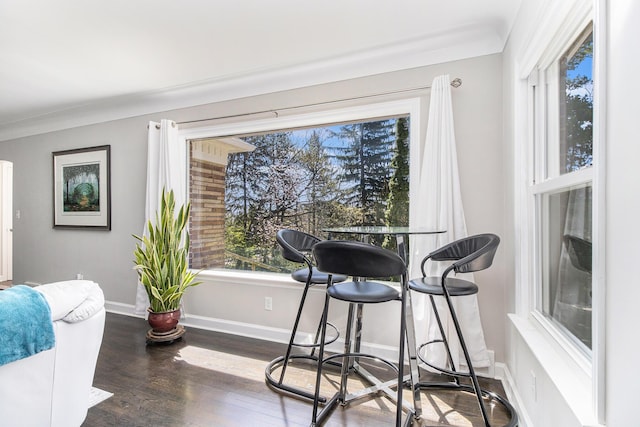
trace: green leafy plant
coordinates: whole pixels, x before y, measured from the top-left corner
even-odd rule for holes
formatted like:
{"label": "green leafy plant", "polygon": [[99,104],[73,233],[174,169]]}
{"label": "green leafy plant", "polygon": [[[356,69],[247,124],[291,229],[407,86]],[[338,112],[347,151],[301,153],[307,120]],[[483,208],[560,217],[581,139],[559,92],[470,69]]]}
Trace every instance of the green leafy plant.
{"label": "green leafy plant", "polygon": [[187,288],[202,283],[194,281],[198,274],[188,270],[189,234],[186,228],[190,212],[190,203],[182,205],[175,217],[175,199],[173,190],[167,192],[163,189],[160,209],[156,214],[155,226],[150,219],[147,224],[148,236],[132,235],[138,242],[134,254],[134,264],[140,281],[143,285],[149,298],[151,311],[157,313],[171,311],[178,309],[183,295]]}

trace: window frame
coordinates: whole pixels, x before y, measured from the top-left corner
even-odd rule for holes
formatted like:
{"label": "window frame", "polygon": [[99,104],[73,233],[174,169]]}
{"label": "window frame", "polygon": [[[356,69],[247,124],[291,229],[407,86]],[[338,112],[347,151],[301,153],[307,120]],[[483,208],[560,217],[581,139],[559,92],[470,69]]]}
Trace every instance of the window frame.
{"label": "window frame", "polygon": [[558,60],[593,21],[589,15],[571,31],[567,31],[562,44],[558,43],[547,51],[537,67],[531,73],[528,79],[528,85],[534,87],[528,91],[529,95],[527,103],[532,115],[532,124],[528,141],[532,146],[529,151],[533,156],[533,164],[530,169],[531,174],[528,178],[527,195],[533,208],[534,213],[531,219],[532,261],[528,267],[532,269],[531,298],[528,304],[530,314],[562,347],[581,368],[590,374],[593,352],[577,344],[576,339],[557,325],[542,312],[543,298],[542,262],[547,258],[547,248],[543,242],[543,236],[547,236],[544,225],[549,223],[542,218],[548,213],[543,212],[539,197],[565,191],[577,186],[593,183],[595,165],[562,174],[559,173],[559,156],[556,155],[559,149],[559,96],[549,94],[559,94]]}
{"label": "window frame", "polygon": [[[517,62],[516,76],[520,79],[515,95],[516,108],[520,111],[514,124],[523,126],[513,135],[522,142],[515,145],[515,176],[519,178],[515,188],[516,240],[516,316],[513,320],[519,331],[526,323],[541,335],[543,341],[529,342],[534,353],[556,352],[567,376],[561,382],[573,377],[592,385],[587,394],[582,391],[577,395],[570,389],[565,389],[557,383],[563,394],[572,393],[566,398],[578,405],[572,407],[590,411],[601,424],[605,422],[605,300],[605,160],[603,143],[605,139],[605,49],[606,0],[573,0],[560,4],[555,4],[546,11],[545,17],[532,32],[532,36]],[[593,187],[592,221],[593,251],[592,291],[593,299],[591,358],[587,357],[566,334],[537,309],[540,296],[538,292],[540,252],[540,228],[537,223],[536,196],[549,191],[559,191],[589,181]],[[593,54],[593,163],[591,167],[557,176],[551,180],[537,177],[545,177],[543,159],[547,159],[547,152],[534,149],[536,140],[548,132],[547,117],[541,122],[533,120],[535,111],[539,116],[546,103],[546,95],[535,97],[535,87],[545,78],[533,70],[547,68],[568,49],[590,23],[592,25],[594,49]],[[592,397],[589,402],[576,401],[579,395]],[[538,102],[529,103],[534,97]]]}
{"label": "window frame", "polygon": [[[227,137],[255,133],[273,132],[322,126],[351,121],[374,120],[403,115],[409,115],[409,150],[410,154],[409,193],[409,200],[417,200],[417,190],[422,158],[423,121],[421,112],[422,106],[422,100],[418,97],[412,97],[403,99],[342,107],[325,108],[319,111],[288,114],[274,112],[273,117],[253,119],[249,118],[230,123],[223,123],[206,126],[189,128],[179,130],[179,137],[186,141],[197,139],[220,137]],[[244,277],[251,276],[251,281],[260,284],[264,278],[265,282],[271,282],[272,278],[260,272],[249,272],[240,270],[210,269],[204,272],[210,278],[235,276]],[[413,223],[416,212],[410,201],[409,212],[409,223]],[[284,278],[289,276],[283,273],[271,273],[280,275]]]}

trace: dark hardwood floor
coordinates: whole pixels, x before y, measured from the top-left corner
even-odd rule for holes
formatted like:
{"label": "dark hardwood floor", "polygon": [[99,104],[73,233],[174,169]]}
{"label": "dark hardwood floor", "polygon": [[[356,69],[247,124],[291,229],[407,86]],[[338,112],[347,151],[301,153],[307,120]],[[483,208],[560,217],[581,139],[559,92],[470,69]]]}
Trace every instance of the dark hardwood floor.
{"label": "dark hardwood floor", "polygon": [[[122,426],[278,426],[287,427],[308,426],[312,407],[308,401],[278,394],[264,383],[264,369],[268,361],[283,353],[285,345],[190,328],[181,341],[170,345],[145,346],[145,336],[148,326],[145,320],[108,313],[106,322],[105,333],[94,379],[94,386],[114,393],[113,397],[90,409],[83,427]],[[428,393],[422,391],[423,417],[412,426],[483,426],[476,402],[469,394],[446,392]],[[345,408],[336,407],[325,426],[392,426],[396,411],[393,403],[382,396],[356,402]],[[291,371],[291,380],[312,390],[314,380],[313,371],[302,366]],[[501,405],[488,405],[496,425],[504,425],[506,420]],[[323,382],[323,390],[328,394],[337,384],[336,375],[329,373]],[[481,379],[483,387],[504,395],[501,385],[497,381]]]}

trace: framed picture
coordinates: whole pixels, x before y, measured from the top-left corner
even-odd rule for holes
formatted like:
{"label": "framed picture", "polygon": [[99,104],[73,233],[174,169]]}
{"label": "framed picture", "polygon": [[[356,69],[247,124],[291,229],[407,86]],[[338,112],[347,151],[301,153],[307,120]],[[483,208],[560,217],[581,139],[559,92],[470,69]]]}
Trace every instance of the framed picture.
{"label": "framed picture", "polygon": [[54,228],[77,228],[107,230],[111,230],[110,181],[110,145],[53,152],[54,210]]}

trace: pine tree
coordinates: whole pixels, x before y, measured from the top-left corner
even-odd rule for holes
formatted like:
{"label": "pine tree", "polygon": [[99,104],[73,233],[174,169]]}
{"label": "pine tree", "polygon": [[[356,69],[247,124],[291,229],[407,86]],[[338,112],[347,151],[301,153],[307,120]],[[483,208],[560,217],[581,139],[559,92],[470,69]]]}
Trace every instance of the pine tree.
{"label": "pine tree", "polygon": [[409,226],[409,117],[402,117],[397,120],[395,133],[396,141],[393,158],[391,162],[392,175],[389,182],[389,195],[385,215],[385,224],[391,226]]}
{"label": "pine tree", "polygon": [[[593,152],[593,96],[591,90],[593,86],[593,80],[590,72],[588,76],[575,73],[574,78],[567,78],[565,84],[565,103],[562,107],[566,120],[561,122],[561,135],[565,135],[566,148],[560,151],[564,157],[564,172],[569,172],[581,169],[583,167],[591,165]],[[591,35],[566,62],[566,74],[579,68],[586,57],[593,57],[593,39]]]}
{"label": "pine tree", "polygon": [[306,173],[304,180],[305,187],[300,198],[301,204],[298,218],[307,217],[306,223],[298,223],[298,228],[311,234],[318,235],[325,222],[325,214],[327,210],[327,204],[333,200],[340,197],[340,191],[337,186],[334,178],[335,174],[335,168],[332,163],[318,131],[314,129],[306,142],[305,148],[300,155],[300,161]]}
{"label": "pine tree", "polygon": [[378,121],[343,125],[337,135],[350,142],[336,157],[339,161],[343,170],[340,178],[346,183],[352,183],[351,190],[346,196],[345,202],[362,210],[361,224],[382,224],[384,216],[384,209],[388,193],[389,169],[391,157],[391,149],[393,141],[391,137],[394,120]]}

